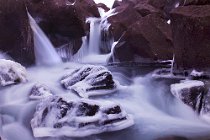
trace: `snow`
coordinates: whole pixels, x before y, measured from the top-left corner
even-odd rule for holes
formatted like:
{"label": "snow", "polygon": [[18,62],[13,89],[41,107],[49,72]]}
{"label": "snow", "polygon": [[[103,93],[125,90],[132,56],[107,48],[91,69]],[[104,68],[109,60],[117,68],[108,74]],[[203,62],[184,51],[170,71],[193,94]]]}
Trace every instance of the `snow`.
{"label": "snow", "polygon": [[196,77],[200,77],[205,73],[203,72],[199,72],[195,70],[191,70],[193,71],[189,74],[192,76]]}
{"label": "snow", "polygon": [[[121,130],[129,127],[133,125],[134,123],[132,116],[126,113],[120,106],[120,105],[110,101],[98,101],[86,99],[68,100],[61,97],[56,96],[52,96],[42,101],[37,107],[34,117],[31,122],[32,130],[33,128],[33,133],[35,137],[48,137],[46,136],[55,137],[60,136],[79,137],[83,137],[88,136],[93,134],[97,134],[105,132]],[[108,109],[112,109],[117,106],[120,108],[120,112],[110,113],[106,113]],[[62,109],[66,113],[61,118]],[[95,114],[89,115],[87,114],[93,112],[96,111]],[[60,124],[60,127],[55,127],[56,124]],[[110,123],[104,123],[110,121]],[[46,110],[47,108],[47,114]]]}
{"label": "snow", "polygon": [[180,93],[183,89],[189,89],[195,87],[202,87],[204,86],[204,82],[196,80],[181,80],[180,83],[174,84],[171,85],[171,91],[173,95],[181,99],[182,97],[181,98],[182,94],[181,96]]}
{"label": "snow", "polygon": [[117,84],[118,82],[113,80],[111,72],[103,66],[86,65],[82,67],[68,74],[67,74],[62,78],[61,83],[66,89],[72,90],[79,94],[80,97],[87,98],[90,96],[103,95],[112,93],[117,90],[117,87],[119,87],[119,84]]}
{"label": "snow", "polygon": [[[21,82],[25,82],[27,81],[26,70],[21,64],[15,62],[10,60],[0,59],[0,85],[2,86],[11,85],[9,84],[14,84],[16,80],[19,80]],[[6,74],[8,78],[9,76],[9,80],[5,79],[4,77]]]}

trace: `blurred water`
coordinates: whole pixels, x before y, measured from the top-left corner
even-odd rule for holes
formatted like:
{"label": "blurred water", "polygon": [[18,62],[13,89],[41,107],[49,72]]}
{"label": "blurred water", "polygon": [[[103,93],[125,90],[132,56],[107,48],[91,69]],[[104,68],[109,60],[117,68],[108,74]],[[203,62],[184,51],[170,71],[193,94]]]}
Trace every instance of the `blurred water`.
{"label": "blurred water", "polygon": [[[127,129],[120,131],[95,135],[84,138],[77,138],[80,140],[125,140],[129,139],[134,140],[152,140],[161,137],[174,135],[186,137],[192,139],[210,139],[210,125],[203,121],[187,106],[172,96],[169,90],[169,85],[163,81],[157,81],[152,78],[150,74],[145,74],[144,69],[134,68],[139,73],[127,74],[117,67],[108,68],[113,71],[114,79],[118,80],[123,86],[114,94],[92,98],[93,99],[102,101],[107,100],[113,101],[119,103],[129,113],[133,115],[135,121],[135,125]],[[63,140],[78,139],[76,138],[68,138],[64,137],[60,138],[34,138],[32,132],[30,125],[30,121],[32,117],[38,102],[36,101],[30,101],[28,98],[29,93],[33,85],[38,82],[46,85],[56,94],[70,96],[70,98],[75,99],[79,98],[76,94],[69,91],[64,90],[59,83],[59,79],[67,72],[79,67],[84,64],[68,63],[55,66],[50,66],[46,67],[42,66],[28,68],[29,83],[14,85],[0,89],[0,113],[3,118],[3,126],[2,124],[3,133],[7,140]],[[131,68],[124,67],[123,69],[129,71]],[[138,76],[143,74],[145,76]]]}
{"label": "blurred water", "polygon": [[33,31],[34,37],[34,47],[36,62],[37,65],[49,65],[61,63],[61,59],[59,55],[57,53],[54,47],[48,38],[30,14],[28,12],[29,22],[30,20],[30,25]]}

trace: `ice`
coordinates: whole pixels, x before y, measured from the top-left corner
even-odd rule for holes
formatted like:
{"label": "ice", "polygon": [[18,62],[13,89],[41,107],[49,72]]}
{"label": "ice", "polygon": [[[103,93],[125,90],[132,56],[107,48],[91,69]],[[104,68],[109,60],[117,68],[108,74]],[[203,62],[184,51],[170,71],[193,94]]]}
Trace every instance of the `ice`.
{"label": "ice", "polygon": [[203,82],[202,81],[194,80],[182,80],[180,83],[174,84],[171,85],[171,93],[176,97],[182,101],[186,104],[188,105],[199,113],[200,109],[200,105],[202,101],[202,99],[205,93],[205,86]]}
{"label": "ice", "polygon": [[21,64],[15,62],[10,60],[0,59],[0,86],[5,86],[21,82],[25,82],[27,81],[26,70]]}
{"label": "ice", "polygon": [[52,91],[50,91],[48,87],[44,85],[40,84],[35,84],[37,85],[34,85],[31,91],[29,98],[32,99],[36,99],[34,100],[38,99],[42,99],[53,95]]}
{"label": "ice", "polygon": [[48,136],[53,137],[61,136],[78,137],[84,137],[89,135],[102,133],[104,132],[121,130],[131,126],[134,124],[132,117],[125,112],[119,105],[113,102],[107,101],[102,102],[93,100],[85,99],[69,100],[61,97],[55,96],[51,96],[41,102],[37,107],[34,117],[31,121],[31,125],[33,130],[34,137],[44,137]]}
{"label": "ice", "polygon": [[106,68],[102,66],[86,65],[82,67],[78,69],[77,69],[69,74],[66,75],[62,78],[61,83],[66,89],[72,90],[78,93],[80,97],[87,98],[90,96],[101,95],[105,94],[112,93],[116,90],[117,84],[117,82],[113,80],[113,78],[111,72],[106,69]]}

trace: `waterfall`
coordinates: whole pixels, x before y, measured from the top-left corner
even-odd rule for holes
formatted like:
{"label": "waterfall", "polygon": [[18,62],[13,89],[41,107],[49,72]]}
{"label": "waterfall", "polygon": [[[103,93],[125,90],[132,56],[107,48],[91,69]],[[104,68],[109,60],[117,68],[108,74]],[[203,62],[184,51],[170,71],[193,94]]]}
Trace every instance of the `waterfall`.
{"label": "waterfall", "polygon": [[88,17],[87,22],[90,23],[90,27],[89,40],[89,49],[88,53],[91,54],[99,54],[100,52],[100,47],[99,49],[101,38],[101,32],[100,23],[101,19],[99,18],[89,18]]}
{"label": "waterfall", "polygon": [[54,47],[48,38],[38,25],[31,15],[28,12],[29,22],[30,20],[30,25],[33,31],[34,37],[34,47],[36,62],[37,65],[50,65],[57,64],[62,62],[60,57],[57,53]]}

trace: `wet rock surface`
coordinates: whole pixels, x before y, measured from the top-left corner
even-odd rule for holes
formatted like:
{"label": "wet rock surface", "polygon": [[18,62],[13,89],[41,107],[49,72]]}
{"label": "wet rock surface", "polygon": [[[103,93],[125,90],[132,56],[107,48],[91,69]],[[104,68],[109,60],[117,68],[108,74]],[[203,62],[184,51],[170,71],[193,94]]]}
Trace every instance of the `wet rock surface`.
{"label": "wet rock surface", "polygon": [[202,103],[204,96],[206,93],[205,85],[204,82],[195,80],[184,80],[179,83],[171,85],[171,91],[173,95],[182,101],[187,105],[189,106],[199,114],[202,107]]}
{"label": "wet rock surface", "polygon": [[31,90],[29,98],[32,99],[42,99],[53,95],[52,91],[46,86],[42,84],[35,84],[32,88],[32,90]]}
{"label": "wet rock surface", "polygon": [[32,129],[35,137],[58,136],[63,136],[82,137],[94,134],[98,134],[103,132],[114,131],[124,129],[133,125],[133,121],[130,117],[119,105],[112,102],[102,102],[91,100],[84,99],[80,99],[72,101],[71,100],[67,101],[67,100],[61,97],[55,96],[51,96],[46,99],[40,103],[37,107],[34,117],[31,122]]}
{"label": "wet rock surface", "polygon": [[[102,66],[86,65],[76,70],[75,70],[69,74],[65,75],[61,80],[61,84],[65,87],[64,88],[72,90],[76,92],[82,97],[87,97],[97,95],[101,95],[106,94],[110,92],[110,90],[115,90],[117,85],[113,79],[111,72],[109,72],[106,68]],[[106,92],[105,93],[99,90],[106,90]]]}
{"label": "wet rock surface", "polygon": [[88,98],[90,96],[107,94],[112,92],[115,91],[117,86],[114,80],[113,79],[111,72],[106,68],[102,66],[86,65],[84,66],[75,70],[69,74],[65,75],[61,80],[61,84],[65,87],[64,88],[72,90],[79,94],[79,96]]}
{"label": "wet rock surface", "polygon": [[26,69],[18,63],[8,60],[0,59],[0,87],[2,86],[6,86],[19,83],[24,82],[26,82],[27,81],[26,76]]}
{"label": "wet rock surface", "polygon": [[34,63],[35,59],[33,47],[34,45],[33,40],[33,36],[32,31],[30,27],[26,9],[24,1],[20,0],[16,1],[12,0],[1,0],[0,3],[0,31],[1,29],[0,38],[0,50],[7,53],[9,55],[18,62],[20,62],[25,65],[29,65]]}

